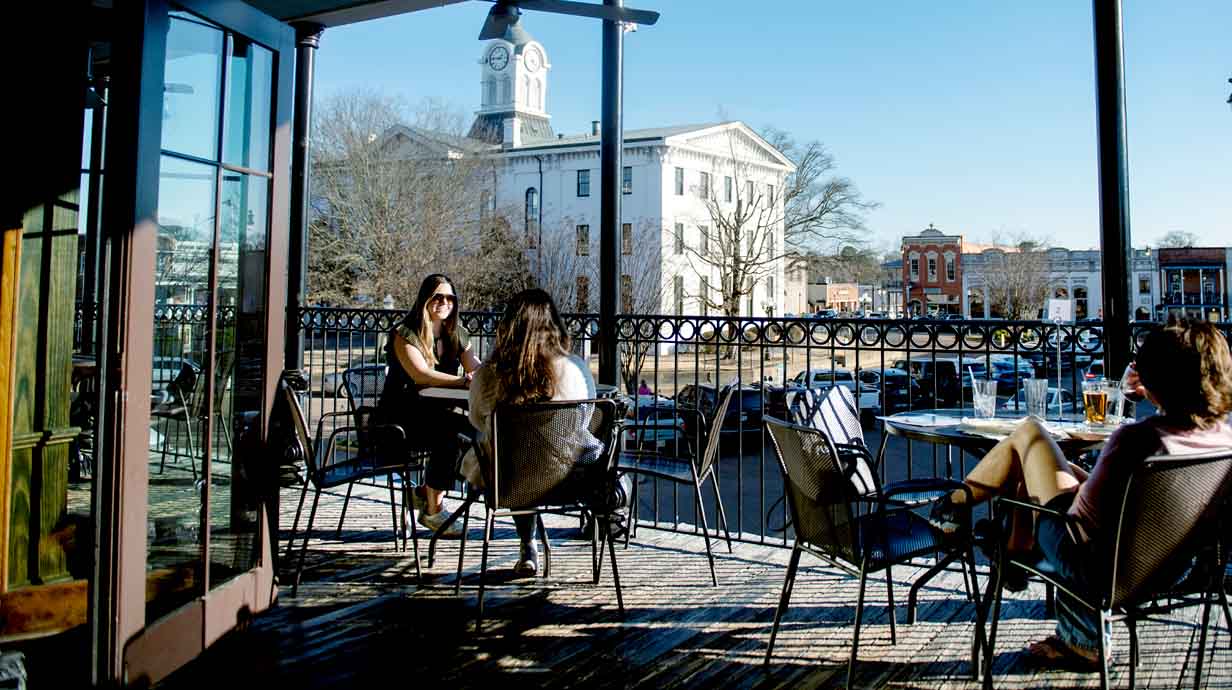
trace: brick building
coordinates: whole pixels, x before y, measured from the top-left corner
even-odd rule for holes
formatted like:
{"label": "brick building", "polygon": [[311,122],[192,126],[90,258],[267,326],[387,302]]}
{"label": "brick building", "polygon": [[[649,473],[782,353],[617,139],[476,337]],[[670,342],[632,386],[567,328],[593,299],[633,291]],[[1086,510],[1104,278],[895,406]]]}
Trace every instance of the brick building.
{"label": "brick building", "polygon": [[903,269],[902,274],[905,307],[908,314],[961,314],[963,289],[961,260],[963,249],[963,239],[961,235],[947,235],[931,225],[916,236],[906,236],[902,238]]}

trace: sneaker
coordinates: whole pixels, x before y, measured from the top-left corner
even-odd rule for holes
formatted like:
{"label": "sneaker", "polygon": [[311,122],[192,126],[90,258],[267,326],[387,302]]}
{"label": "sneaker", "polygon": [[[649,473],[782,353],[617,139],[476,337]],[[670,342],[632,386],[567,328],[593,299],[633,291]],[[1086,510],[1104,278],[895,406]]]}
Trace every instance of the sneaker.
{"label": "sneaker", "polygon": [[943,534],[948,536],[957,532],[964,524],[968,512],[964,507],[955,505],[950,496],[946,495],[933,503],[928,519],[929,524]]}
{"label": "sneaker", "polygon": [[419,511],[417,520],[419,524],[434,533],[439,533],[441,537],[456,538],[461,536],[461,528],[460,521],[455,521],[445,530],[441,532],[441,527],[450,518],[450,512],[443,508],[435,514],[429,514],[425,511]]}
{"label": "sneaker", "polygon": [[520,547],[520,554],[519,559],[513,568],[514,575],[524,577],[533,577],[537,575],[539,564],[539,554],[537,545],[533,541],[528,543],[522,543]]}

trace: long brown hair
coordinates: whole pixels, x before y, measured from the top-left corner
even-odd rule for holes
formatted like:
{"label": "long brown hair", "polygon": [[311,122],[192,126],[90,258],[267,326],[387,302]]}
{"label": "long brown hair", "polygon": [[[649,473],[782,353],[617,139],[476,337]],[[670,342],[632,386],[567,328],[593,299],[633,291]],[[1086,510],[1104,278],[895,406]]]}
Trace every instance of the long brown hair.
{"label": "long brown hair", "polygon": [[441,336],[445,344],[446,352],[457,352],[462,348],[457,333],[458,314],[461,307],[460,296],[456,287],[448,277],[442,274],[431,274],[425,278],[420,287],[415,302],[406,318],[406,323],[411,331],[418,336],[420,349],[429,367],[435,367],[439,361],[436,354],[435,339],[431,325],[431,318],[426,310],[428,302],[441,284],[448,284],[454,292],[455,297],[450,315],[442,322]]}
{"label": "long brown hair", "polygon": [[493,349],[488,365],[493,368],[497,384],[497,400],[502,403],[519,404],[548,401],[554,396],[557,383],[553,363],[556,358],[568,354],[571,342],[557,308],[548,293],[540,289],[528,289],[511,298],[497,327]]}
{"label": "long brown hair", "polygon": [[1232,359],[1226,339],[1212,324],[1201,321],[1178,320],[1148,334],[1139,350],[1136,367],[1143,385],[1158,402],[1165,419],[1182,428],[1210,428],[1225,418],[1232,409]]}

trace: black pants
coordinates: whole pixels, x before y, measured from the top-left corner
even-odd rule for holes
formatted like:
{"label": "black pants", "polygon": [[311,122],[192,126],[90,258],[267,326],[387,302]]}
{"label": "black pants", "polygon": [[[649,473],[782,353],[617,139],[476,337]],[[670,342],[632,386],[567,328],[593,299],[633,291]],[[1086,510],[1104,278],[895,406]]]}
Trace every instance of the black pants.
{"label": "black pants", "polygon": [[430,404],[424,404],[421,409],[414,434],[407,439],[414,448],[426,448],[429,452],[429,458],[424,474],[424,484],[433,489],[443,491],[452,488],[459,475],[459,467],[461,444],[457,435],[462,434],[473,439],[476,431],[465,416],[448,409]]}

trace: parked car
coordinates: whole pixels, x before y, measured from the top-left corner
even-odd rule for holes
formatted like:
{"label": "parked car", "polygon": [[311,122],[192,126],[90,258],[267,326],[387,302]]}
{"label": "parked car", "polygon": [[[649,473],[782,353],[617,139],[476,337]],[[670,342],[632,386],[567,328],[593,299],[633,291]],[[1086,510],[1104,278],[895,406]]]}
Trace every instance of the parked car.
{"label": "parked car", "polygon": [[629,406],[626,417],[638,424],[626,427],[624,434],[625,447],[629,449],[650,450],[670,454],[675,453],[680,440],[686,438],[691,429],[686,429],[686,415],[680,414],[677,401],[660,396],[650,395],[637,395],[634,404]]}
{"label": "parked car", "polygon": [[934,400],[936,405],[945,407],[957,405],[962,399],[971,399],[971,376],[984,379],[988,374],[984,360],[977,358],[965,358],[960,362],[957,357],[938,358],[902,359],[892,361],[893,367],[907,371]]}
{"label": "parked car", "polygon": [[872,386],[883,396],[884,404],[882,410],[883,414],[892,414],[905,410],[932,407],[931,397],[916,379],[912,378],[906,370],[890,367],[883,369],[865,369],[860,371],[857,377],[862,385]]}
{"label": "parked car", "polygon": [[1020,357],[1016,360],[1013,355],[991,355],[991,363],[993,368],[992,375],[998,382],[998,395],[1009,395],[1018,390],[1022,380],[1036,377],[1034,365],[1028,360]]}
{"label": "parked car", "polygon": [[871,422],[872,416],[881,412],[880,390],[877,386],[857,382],[851,371],[839,368],[809,369],[802,371],[787,383],[788,389],[813,388],[827,390],[836,385],[848,388],[856,398],[864,422]]}
{"label": "parked car", "polygon": [[812,316],[817,319],[832,319],[838,317],[838,312],[833,309],[823,309],[814,313]]}
{"label": "parked car", "polygon": [[[1073,413],[1082,413],[1084,408],[1081,396],[1075,396],[1070,390],[1060,389],[1062,412],[1068,414]],[[1026,408],[1026,392],[1025,388],[1018,391],[1014,396],[1005,399],[999,403],[1002,408],[1017,409],[1025,414]],[[1057,407],[1057,401],[1058,387],[1048,387],[1048,415],[1055,414]]]}
{"label": "parked car", "polygon": [[195,375],[201,375],[201,365],[195,361],[181,356],[153,356],[152,385],[153,390],[160,390],[164,389],[179,376],[184,366],[190,367]]}
{"label": "parked car", "polygon": [[[781,418],[785,417],[784,389],[779,386],[755,384],[741,384],[736,396],[729,405],[720,429],[723,434],[735,434],[741,432],[745,435],[757,436],[761,434],[763,416],[768,415]],[[717,389],[713,384],[690,384],[681,389],[675,399],[679,407],[697,409],[705,416],[707,423],[711,422],[718,400],[736,385],[729,384]],[[691,434],[692,429],[686,429]]]}
{"label": "parked car", "polygon": [[1106,377],[1105,376],[1105,371],[1104,362],[1101,358],[1090,362],[1083,375],[1085,380],[1092,380]]}

